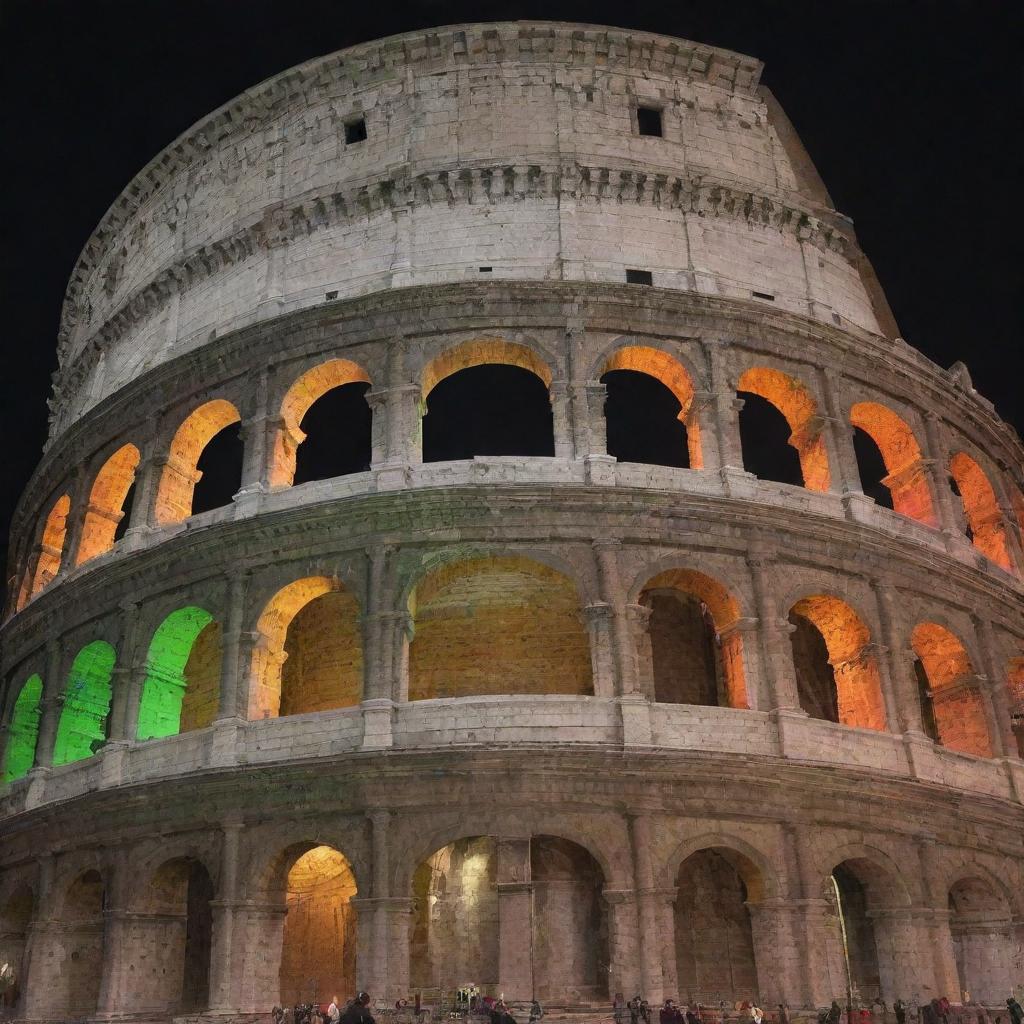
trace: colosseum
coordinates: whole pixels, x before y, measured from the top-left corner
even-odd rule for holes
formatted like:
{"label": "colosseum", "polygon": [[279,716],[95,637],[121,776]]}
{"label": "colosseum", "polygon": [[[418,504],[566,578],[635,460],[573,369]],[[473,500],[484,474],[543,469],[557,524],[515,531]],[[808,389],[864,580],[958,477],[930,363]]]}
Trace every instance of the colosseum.
{"label": "colosseum", "polygon": [[872,269],[752,58],[680,39],[603,27],[540,22],[467,25],[393,36],[311,61],[253,87],[181,135],[132,179],[85,244],[63,304],[48,445],[15,513],[2,644],[0,963],[7,963],[7,1013],[23,1021],[264,1019],[272,1007],[368,990],[380,1006],[404,997],[443,1007],[458,988],[580,1012],[622,995],[811,1010],[836,998],[1003,1003],[1024,977],[1024,446],[958,364],[943,370],[903,341]]}

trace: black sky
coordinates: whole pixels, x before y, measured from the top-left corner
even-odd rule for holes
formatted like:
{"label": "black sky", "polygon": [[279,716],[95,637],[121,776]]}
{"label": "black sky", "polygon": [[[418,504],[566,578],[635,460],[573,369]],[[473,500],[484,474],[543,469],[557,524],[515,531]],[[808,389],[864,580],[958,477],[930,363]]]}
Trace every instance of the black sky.
{"label": "black sky", "polygon": [[862,245],[873,262],[907,340],[943,366],[965,359],[977,388],[1022,429],[1020,207],[1022,106],[1020,72],[1023,36],[1017,3],[796,0],[792,2],[557,2],[352,4],[310,0],[133,0],[129,2],[6,0],[2,8],[2,136],[4,143],[3,289],[2,460],[0,467],[0,529],[5,540],[10,512],[38,459],[46,428],[46,405],[62,296],[75,259],[92,229],[123,186],[165,145],[205,114],[258,81],[314,56],[383,35],[454,22],[535,18],[596,22],[668,33],[752,54],[766,62],[765,78],[795,125],[840,210],[853,218]]}

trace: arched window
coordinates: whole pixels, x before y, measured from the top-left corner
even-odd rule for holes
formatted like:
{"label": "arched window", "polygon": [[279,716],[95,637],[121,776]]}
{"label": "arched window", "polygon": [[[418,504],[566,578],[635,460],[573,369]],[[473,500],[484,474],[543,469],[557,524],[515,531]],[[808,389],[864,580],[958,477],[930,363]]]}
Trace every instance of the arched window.
{"label": "arched window", "polygon": [[3,782],[9,782],[22,777],[30,771],[34,763],[41,713],[40,704],[43,688],[39,675],[32,675],[24,683],[15,702],[9,726],[4,761]]}
{"label": "arched window", "polygon": [[108,459],[98,473],[91,489],[80,542],[76,556],[76,564],[81,564],[113,548],[119,525],[128,513],[128,497],[133,484],[140,456],[138,449],[133,444],[126,444]]}
{"label": "arched window", "polygon": [[281,426],[276,437],[269,476],[271,487],[283,487],[314,480],[330,478],[368,469],[370,464],[371,413],[365,397],[370,382],[365,370],[346,359],[334,359],[309,369],[294,382],[283,399],[281,409]]}
{"label": "arched window", "polygon": [[68,676],[53,752],[53,765],[58,766],[90,757],[106,744],[112,691],[111,679],[115,660],[115,648],[103,641],[94,641],[81,649],[75,658]]}
{"label": "arched window", "polygon": [[[240,421],[238,410],[227,400],[218,399],[199,406],[181,425],[173,438],[158,488],[155,512],[156,522],[160,525],[179,522],[196,513],[216,507],[238,490],[241,471],[241,446],[237,431],[224,433]],[[197,483],[206,475],[207,479],[203,491],[197,496]],[[214,439],[219,439],[207,458],[203,458]]]}
{"label": "arched window", "polygon": [[959,452],[950,459],[949,469],[962,503],[973,545],[988,558],[1007,571],[1012,571],[1003,519],[993,488],[987,476],[977,462],[964,452]]}
{"label": "arched window", "polygon": [[605,363],[600,377],[607,387],[606,416],[608,453],[621,461],[699,469],[703,466],[698,422],[691,415],[694,390],[689,374],[679,362],[660,350],[642,346],[627,346],[616,351]]}
{"label": "arched window", "polygon": [[810,490],[828,491],[831,481],[826,449],[821,433],[821,422],[816,403],[806,386],[781,371],[757,366],[744,372],[738,381],[738,394],[746,403],[740,414],[740,428],[745,468],[763,478],[792,482],[792,466],[782,442],[780,425],[759,403],[751,400],[752,395],[764,400],[782,414],[790,434],[784,441],[797,453],[802,484]]}
{"label": "arched window", "polygon": [[220,626],[206,610],[195,606],[187,606],[173,612],[166,617],[154,633],[147,656],[146,673],[139,710],[137,736],[139,740],[167,737],[211,725],[218,711],[221,668]]}
{"label": "arched window", "polygon": [[950,888],[948,896],[950,927],[961,991],[969,992],[972,1001],[984,1006],[1005,1005],[1006,994],[1014,990],[1019,978],[1019,941],[1014,938],[1013,912],[1004,894],[997,891],[991,883],[979,877],[966,877],[959,880]]}
{"label": "arched window", "polygon": [[106,883],[99,871],[93,869],[84,872],[75,879],[66,891],[60,916],[59,970],[54,970],[50,976],[51,983],[46,995],[47,1017],[51,1019],[78,1020],[94,1016],[98,1009],[104,961],[104,912],[106,908]]}
{"label": "arched window", "polygon": [[55,502],[48,515],[44,526],[34,573],[31,584],[18,606],[23,606],[28,597],[37,593],[46,586],[57,574],[60,568],[67,531],[67,520],[70,510],[70,495],[64,494]]}

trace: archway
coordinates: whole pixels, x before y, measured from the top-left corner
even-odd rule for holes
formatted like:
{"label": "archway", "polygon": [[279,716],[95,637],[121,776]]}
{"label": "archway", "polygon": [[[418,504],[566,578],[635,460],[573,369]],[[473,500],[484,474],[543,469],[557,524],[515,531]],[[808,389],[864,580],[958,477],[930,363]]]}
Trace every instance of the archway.
{"label": "archway", "polygon": [[1000,1006],[1019,981],[1013,966],[1013,934],[1012,913],[1005,896],[997,892],[989,882],[976,876],[959,879],[949,890],[950,926],[962,997],[990,1006]]}
{"label": "archway", "polygon": [[885,473],[881,476],[874,472],[865,475],[865,465],[858,450],[858,460],[864,492],[874,497],[873,489],[877,486],[884,488],[891,506],[895,511],[933,527],[938,526],[921,451],[915,436],[907,423],[891,410],[880,404],[869,401],[854,404],[850,411],[851,424],[870,438],[883,461]]}
{"label": "archway", "polygon": [[414,638],[409,649],[409,700],[500,694],[592,694],[591,660],[587,636],[580,617],[579,598],[574,582],[556,570],[522,557],[497,556],[450,563],[430,573],[418,583],[410,602],[414,625]]}
{"label": "archway", "polygon": [[1024,655],[1010,660],[1008,671],[1008,680],[1012,726],[1016,739],[1019,757],[1024,760]]}
{"label": "archway", "polygon": [[827,595],[816,595],[801,599],[790,609],[789,620],[795,629],[791,637],[794,663],[801,708],[813,717],[861,728],[885,730],[886,717],[876,656],[870,648],[871,637],[868,628],[849,604],[838,598]]}
{"label": "archway", "polygon": [[646,583],[639,602],[652,610],[648,625],[655,700],[659,702],[749,708],[745,680],[742,635],[734,628],[739,618],[739,604],[723,585],[699,571],[687,569],[672,569],[659,574]]}
{"label": "archway", "polygon": [[983,702],[968,654],[962,642],[951,631],[936,623],[925,622],[916,625],[911,635],[911,645],[917,657],[915,668],[918,678],[923,720],[927,731],[934,730],[933,738],[950,749],[983,757],[992,757],[991,740]]}
{"label": "archway", "polygon": [[104,879],[98,870],[90,869],[78,876],[71,884],[66,892],[60,917],[60,930],[51,934],[57,969],[46,974],[50,987],[49,995],[44,998],[54,1018],[76,1019],[93,1015],[97,1012],[104,958],[104,912],[106,904]]}
{"label": "archway", "polygon": [[[821,420],[815,400],[805,385],[781,371],[763,367],[755,367],[744,372],[739,379],[737,390],[745,401],[749,402],[748,395],[754,395],[771,404],[785,419],[790,433],[786,441],[798,454],[803,485],[809,490],[828,491],[831,481],[827,453],[821,433]],[[777,479],[785,468],[786,458],[784,449],[778,446],[774,451],[761,453],[760,466],[753,467],[748,462],[748,454],[756,451],[757,434],[766,424],[751,423],[751,416],[758,404],[752,402],[750,411],[745,405],[740,414],[741,442],[744,446],[744,465],[757,476],[765,473],[767,479]],[[792,482],[785,478],[780,482]]]}
{"label": "archway", "polygon": [[127,502],[140,458],[139,450],[133,444],[126,444],[109,457],[97,474],[91,489],[75,563],[81,564],[111,549],[114,545],[120,524],[129,511]]}
{"label": "archway", "polygon": [[3,782],[10,782],[27,774],[34,765],[41,713],[40,704],[43,690],[42,679],[35,673],[25,681],[15,701],[8,730],[4,761]]}
{"label": "archway", "polygon": [[56,734],[52,764],[57,766],[88,758],[106,743],[112,691],[111,680],[116,655],[114,648],[104,641],[94,641],[81,649],[73,662],[64,692],[64,700]]}
{"label": "archway", "polygon": [[[241,448],[237,435],[224,434],[227,429],[240,422],[240,416],[234,405],[222,398],[205,403],[192,412],[179,427],[172,440],[158,488],[154,515],[158,526],[179,522],[198,512],[222,505],[225,491],[237,492],[241,469]],[[225,450],[211,452],[217,465],[200,467],[200,461],[213,439],[224,435],[217,447]],[[208,493],[200,505],[195,502],[196,485],[209,467],[213,469],[207,482]]]}
{"label": "archway", "polygon": [[7,964],[14,980],[12,985],[6,992],[0,993],[0,1010],[13,1010],[21,1006],[25,980],[25,956],[26,944],[34,910],[34,897],[32,889],[25,883],[15,889],[0,908],[0,966]]}
{"label": "archway", "polygon": [[268,602],[256,626],[260,639],[253,660],[253,685],[250,695],[250,717],[259,718],[284,716],[355,706],[362,698],[363,668],[362,641],[357,600],[338,580],[326,577],[308,577],[286,585]]}
{"label": "archway", "polygon": [[703,465],[698,422],[691,415],[694,390],[690,376],[681,364],[665,352],[644,346],[627,346],[616,351],[604,364],[599,377],[608,389],[605,410],[608,452],[621,461],[699,469]]}
{"label": "archway", "polygon": [[169,614],[155,632],[148,651],[145,677],[139,711],[137,735],[138,740],[165,737],[206,727],[215,720],[219,704],[221,665],[221,629],[208,611],[196,606],[187,606]]}
{"label": "archway", "polygon": [[48,515],[44,526],[30,592],[26,597],[35,594],[49,584],[59,571],[62,559],[67,530],[67,519],[70,512],[70,495],[64,494],[55,502]]}
{"label": "archway", "polygon": [[369,377],[360,366],[346,359],[333,359],[307,370],[290,387],[281,404],[281,426],[276,436],[269,475],[270,486],[279,487],[358,472],[370,466],[371,412],[365,396],[370,384]]}
{"label": "archway", "polygon": [[973,545],[988,558],[1007,571],[1012,571],[1003,519],[994,490],[987,476],[978,463],[964,452],[960,452],[951,457],[949,469],[961,501]]}

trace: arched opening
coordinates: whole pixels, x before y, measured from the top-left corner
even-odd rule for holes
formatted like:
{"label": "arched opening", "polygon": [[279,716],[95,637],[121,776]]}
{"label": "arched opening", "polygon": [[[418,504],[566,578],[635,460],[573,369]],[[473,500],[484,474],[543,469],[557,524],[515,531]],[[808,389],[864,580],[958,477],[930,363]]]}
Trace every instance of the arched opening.
{"label": "arched opening", "polygon": [[351,902],[356,895],[356,883],[349,861],[333,847],[321,846],[295,848],[287,855],[291,864],[286,876],[287,911],[284,921],[279,977],[280,996],[277,1004],[287,1007],[310,1002],[327,1003],[334,997],[345,999],[356,992],[356,914]]}
{"label": "arched opening", "polygon": [[32,890],[27,884],[22,884],[15,889],[0,909],[0,969],[6,963],[9,977],[6,989],[0,984],[0,1010],[9,1011],[20,1007],[24,989],[26,944],[34,910],[34,898]]}
{"label": "arched opening", "polygon": [[302,374],[292,385],[283,399],[281,409],[281,426],[276,436],[269,477],[271,486],[282,487],[359,472],[369,468],[371,457],[371,411],[365,397],[370,385],[369,378],[363,369],[349,360],[334,359],[314,367]]}
{"label": "arched opening", "polygon": [[987,476],[978,463],[964,452],[959,452],[950,459],[949,468],[963,507],[972,542],[986,557],[1007,571],[1012,571],[1008,550],[1005,526],[995,493]]}
{"label": "arched opening", "polygon": [[198,606],[187,606],[170,613],[155,631],[147,654],[146,673],[139,710],[137,736],[139,740],[164,737],[207,727],[213,723],[219,707],[221,664],[221,629],[210,613]]}
{"label": "arched opening", "polygon": [[43,690],[42,679],[35,673],[25,681],[15,701],[8,730],[4,761],[3,782],[10,782],[26,775],[34,765],[41,713],[40,704]]}
{"label": "arched opening", "polygon": [[748,858],[723,846],[699,850],[686,858],[680,866],[676,880],[677,892],[674,915],[676,964],[680,998],[688,1002],[716,1003],[723,999],[730,1004],[749,998],[759,991],[756,945],[749,906],[762,898],[763,883],[760,871]]}
{"label": "arched opening", "polygon": [[702,465],[699,425],[691,416],[694,389],[689,374],[679,362],[661,350],[640,346],[627,346],[615,352],[605,363],[600,378],[607,388],[605,411],[608,453],[621,461],[699,469]]}
{"label": "arched opening", "polygon": [[278,717],[355,706],[362,700],[363,660],[358,601],[337,580],[325,577],[309,577],[295,581],[283,588],[268,602],[256,625],[260,640],[254,655],[250,718]]}
{"label": "arched opening", "polygon": [[[180,425],[172,441],[158,487],[155,509],[155,521],[160,525],[179,522],[194,514],[228,503],[240,486],[242,449],[238,428],[228,430],[240,422],[240,416],[234,405],[224,399],[217,399],[200,406]],[[205,478],[202,491],[196,486]]]}
{"label": "arched opening", "polygon": [[926,622],[916,625],[911,635],[911,644],[916,656],[915,670],[921,687],[922,719],[926,727],[934,730],[933,738],[950,749],[983,757],[993,756],[983,699],[967,651],[958,637],[939,624]]}
{"label": "arched opening", "polygon": [[721,583],[695,570],[673,569],[659,574],[646,583],[639,602],[652,610],[648,625],[655,701],[667,703],[749,708],[745,681],[742,636],[735,627],[739,618],[738,602]]}
{"label": "arched opening", "polygon": [[883,730],[887,727],[877,659],[870,647],[870,632],[858,615],[846,602],[828,595],[817,595],[802,599],[790,609],[789,620],[794,628],[791,639],[795,671],[801,708],[813,717],[856,727]]}
{"label": "arched opening", "polygon": [[591,660],[587,636],[581,620],[578,595],[574,582],[555,570],[522,557],[495,556],[452,563],[432,572],[419,582],[410,600],[415,633],[409,649],[409,700],[501,694],[592,694]]}
{"label": "arched opening", "polygon": [[432,462],[471,459],[475,456],[554,456],[553,422],[549,391],[552,377],[549,367],[530,348],[513,343],[486,339],[463,344],[441,354],[424,369],[422,384],[424,411],[422,423],[423,462]]}
{"label": "arched opening", "polygon": [[60,568],[67,531],[67,520],[70,510],[70,495],[64,494],[56,501],[48,515],[44,527],[30,593],[34,595],[46,586],[57,574]]}
{"label": "arched opening", "polygon": [[[780,371],[757,366],[744,372],[738,381],[738,395],[745,403],[740,413],[740,431],[746,469],[760,477],[785,483],[801,483],[809,490],[828,491],[831,481],[827,453],[821,433],[821,418],[815,401],[804,384]],[[752,400],[753,395],[770,404],[786,421],[789,435],[783,439],[781,424],[759,402]],[[792,458],[787,452],[786,444],[797,453],[800,470],[799,478],[793,479]]]}
{"label": "arched opening", "polygon": [[1012,728],[1015,735],[1019,757],[1024,760],[1024,655],[1010,660],[1008,671],[1008,680]]}
{"label": "arched opening", "polygon": [[104,958],[104,912],[106,904],[104,881],[99,871],[92,869],[81,874],[67,890],[60,919],[60,929],[50,934],[59,968],[47,974],[52,986],[47,1001],[53,1018],[76,1019],[93,1015],[97,1012]]}
{"label": "arched opening", "polygon": [[53,755],[53,765],[58,766],[90,757],[106,744],[112,690],[111,681],[116,654],[113,646],[103,641],[95,641],[82,648],[75,658],[68,676],[62,709],[58,724]]}
{"label": "arched opening", "polygon": [[921,451],[915,435],[906,422],[885,406],[870,402],[860,402],[851,407],[850,420],[855,429],[854,445],[864,493],[886,507],[933,527],[938,526]]}
{"label": "arched opening", "polygon": [[980,878],[962,878],[951,887],[949,894],[950,927],[961,990],[957,995],[983,1005],[1000,1006],[1020,981],[1013,963],[1014,947],[1012,913],[1005,896],[997,892],[990,883]]}
{"label": "arched opening", "polygon": [[130,508],[128,502],[140,456],[138,449],[132,444],[126,444],[107,459],[95,478],[91,489],[75,563],[81,564],[111,549],[114,545],[118,529]]}

